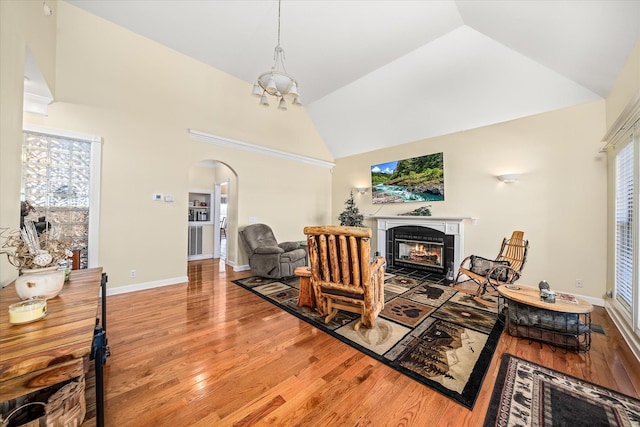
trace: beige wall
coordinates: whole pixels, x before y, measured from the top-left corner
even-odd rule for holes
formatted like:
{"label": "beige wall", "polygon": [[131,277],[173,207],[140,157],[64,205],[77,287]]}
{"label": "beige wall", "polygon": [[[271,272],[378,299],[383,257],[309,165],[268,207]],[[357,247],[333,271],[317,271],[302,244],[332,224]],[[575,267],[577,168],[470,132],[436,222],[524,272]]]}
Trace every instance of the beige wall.
{"label": "beige wall", "polygon": [[[188,129],[194,129],[223,137],[328,161],[332,159],[304,109],[290,108],[285,115],[275,109],[260,108],[250,95],[251,85],[111,24],[64,2],[58,2],[56,16],[58,21],[55,101],[49,108],[49,117],[26,115],[27,123],[103,137],[99,262],[109,274],[109,289],[126,286],[130,289],[174,282],[186,277],[186,217],[190,167],[202,160],[219,160],[237,173],[235,218],[229,223],[238,229],[252,216],[271,225],[279,238],[301,238],[304,224],[327,215],[330,204],[330,169],[196,141],[189,137]],[[236,232],[231,228],[229,245],[230,258],[242,265],[244,254],[239,253]],[[152,193],[174,195],[175,203],[152,202]],[[16,89],[10,109],[15,116],[21,108]],[[23,60],[16,47],[8,50],[11,60]],[[19,186],[19,171],[17,167],[8,176]],[[3,27],[2,37],[24,31],[13,27],[10,32]],[[137,271],[137,278],[128,278],[131,268]],[[3,68],[5,63],[5,52],[3,44]],[[25,8],[18,3],[16,9]]]}
{"label": "beige wall", "polygon": [[[28,47],[38,58],[38,65],[51,90],[55,89],[56,2],[49,2],[54,15],[44,16],[42,2],[2,0],[0,4],[0,202],[0,228],[16,229],[19,225],[20,213],[19,201],[20,197],[21,150],[22,136],[22,110],[24,86],[24,72],[25,52]],[[17,271],[7,261],[3,255],[0,259],[0,287],[17,277]]]}
{"label": "beige wall", "polygon": [[[508,237],[513,230],[522,230],[531,247],[521,283],[536,285],[544,278],[556,289],[601,299],[605,291],[606,244],[606,157],[599,152],[605,127],[605,102],[601,101],[469,131],[417,142],[337,160],[333,178],[333,219],[340,213],[351,188],[370,184],[370,165],[439,152],[444,152],[445,176],[445,201],[431,203],[432,216],[452,216],[477,217],[477,224],[465,223],[465,255],[473,254],[496,257],[503,237]],[[410,211],[426,204],[415,203],[372,205],[370,193],[354,196],[362,214],[393,215]],[[507,184],[497,181],[496,175],[509,172],[522,174],[518,183]],[[577,289],[574,282],[578,278],[583,280],[584,289]],[[375,221],[367,219],[368,226],[375,227]]]}
{"label": "beige wall", "polygon": [[610,92],[607,98],[607,129],[609,129],[615,122],[634,96],[640,95],[640,38],[630,53],[624,66]]}

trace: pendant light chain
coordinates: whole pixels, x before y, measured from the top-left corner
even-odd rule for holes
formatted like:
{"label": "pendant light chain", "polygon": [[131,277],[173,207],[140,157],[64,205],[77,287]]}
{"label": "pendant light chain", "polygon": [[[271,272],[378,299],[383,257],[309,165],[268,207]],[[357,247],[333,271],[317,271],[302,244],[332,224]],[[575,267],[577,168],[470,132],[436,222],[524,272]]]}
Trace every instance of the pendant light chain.
{"label": "pendant light chain", "polygon": [[269,107],[267,96],[274,96],[278,101],[278,110],[287,110],[285,96],[289,97],[290,101],[293,105],[300,106],[301,104],[297,88],[297,82],[295,78],[287,73],[284,61],[285,57],[284,50],[280,45],[281,31],[281,6],[282,0],[278,0],[278,15],[277,44],[274,54],[274,63],[270,71],[260,74],[256,82],[253,86],[252,95],[260,98],[259,106]]}
{"label": "pendant light chain", "polygon": [[278,42],[277,44],[279,48],[280,45],[280,34],[281,16],[281,0],[279,0],[278,15],[278,32],[277,36]]}

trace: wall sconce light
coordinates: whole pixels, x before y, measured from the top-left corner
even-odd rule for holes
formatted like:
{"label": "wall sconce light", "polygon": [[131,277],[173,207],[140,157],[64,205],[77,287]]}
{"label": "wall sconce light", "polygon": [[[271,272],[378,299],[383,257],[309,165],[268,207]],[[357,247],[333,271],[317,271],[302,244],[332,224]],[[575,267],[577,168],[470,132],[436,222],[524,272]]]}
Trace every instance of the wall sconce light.
{"label": "wall sconce light", "polygon": [[357,187],[356,189],[359,194],[364,194],[368,191],[368,187]]}
{"label": "wall sconce light", "polygon": [[502,174],[497,176],[497,177],[501,182],[508,183],[513,183],[517,182],[519,178],[519,174],[515,174],[511,173],[512,174]]}

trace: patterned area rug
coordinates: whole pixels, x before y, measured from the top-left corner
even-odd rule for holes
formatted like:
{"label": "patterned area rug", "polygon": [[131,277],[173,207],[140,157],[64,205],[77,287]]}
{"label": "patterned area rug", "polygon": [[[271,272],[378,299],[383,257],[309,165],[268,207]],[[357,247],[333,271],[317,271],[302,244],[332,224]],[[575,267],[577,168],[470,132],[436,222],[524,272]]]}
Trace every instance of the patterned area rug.
{"label": "patterned area rug", "polygon": [[421,383],[438,391],[469,408],[473,407],[502,330],[502,325],[497,322],[496,309],[477,303],[467,294],[459,293],[444,283],[442,279],[420,272],[399,270],[385,274],[385,306],[372,329],[362,327],[356,332],[353,327],[360,315],[342,311],[327,325],[314,309],[297,306],[299,283],[298,277],[282,280],[254,277],[233,281],[238,285],[242,286],[292,314]]}
{"label": "patterned area rug", "polygon": [[591,426],[640,426],[640,400],[533,363],[508,354],[504,354],[485,420],[484,426]]}

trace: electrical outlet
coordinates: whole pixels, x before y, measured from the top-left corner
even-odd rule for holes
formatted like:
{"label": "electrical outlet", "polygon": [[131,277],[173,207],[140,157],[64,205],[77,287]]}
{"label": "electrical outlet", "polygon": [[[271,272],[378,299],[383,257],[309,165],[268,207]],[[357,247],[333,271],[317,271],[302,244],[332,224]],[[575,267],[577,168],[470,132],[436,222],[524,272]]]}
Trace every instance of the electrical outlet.
{"label": "electrical outlet", "polygon": [[579,288],[582,288],[583,287],[583,283],[582,279],[576,279],[575,282],[575,286]]}
{"label": "electrical outlet", "polygon": [[136,276],[136,271],[137,270],[133,269],[131,270],[130,271],[130,278],[135,278]]}

